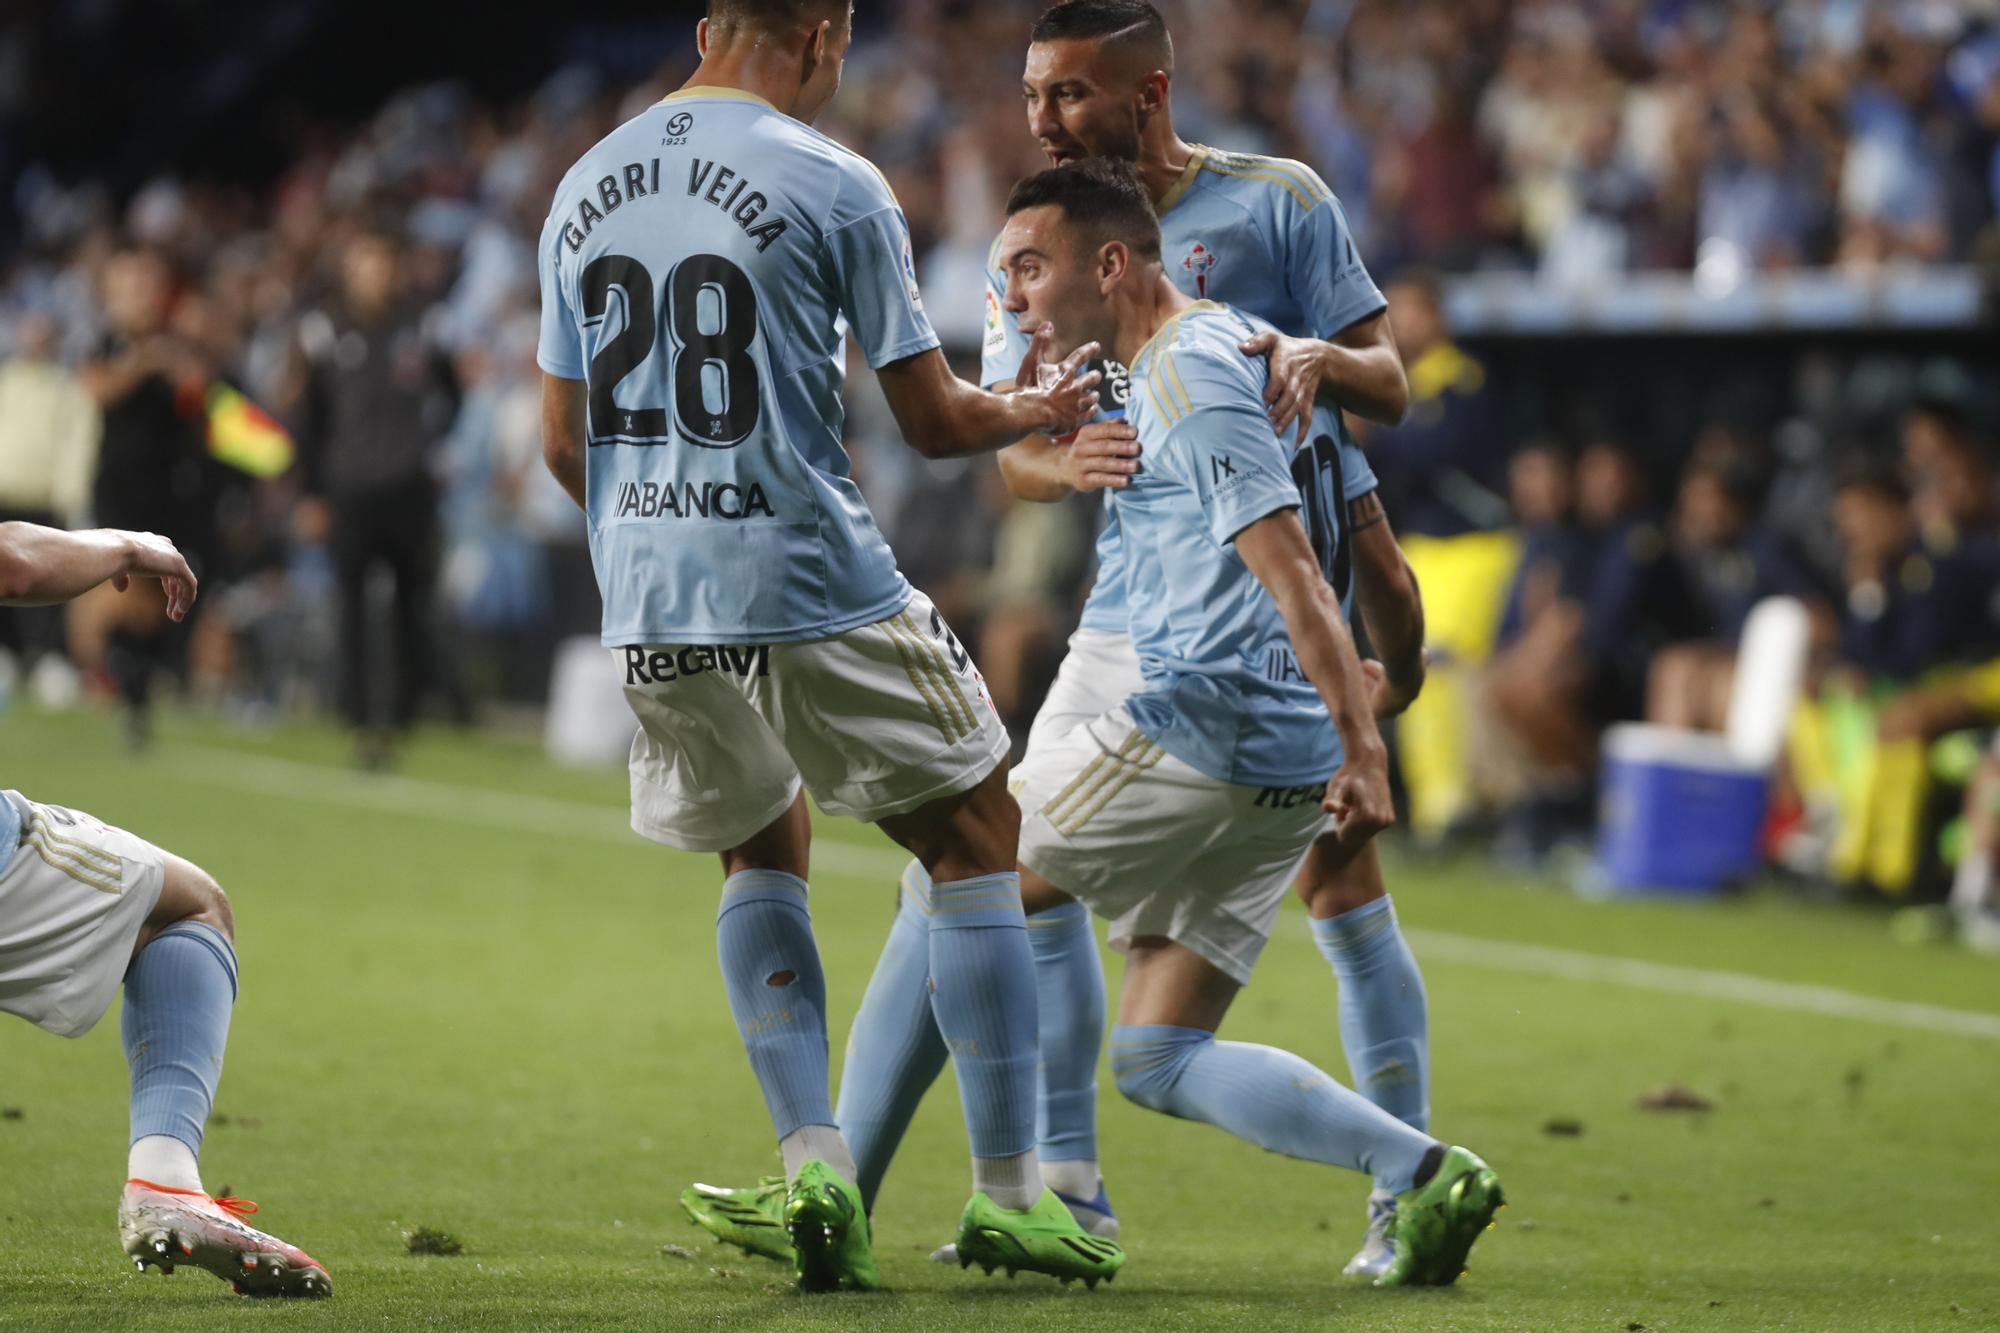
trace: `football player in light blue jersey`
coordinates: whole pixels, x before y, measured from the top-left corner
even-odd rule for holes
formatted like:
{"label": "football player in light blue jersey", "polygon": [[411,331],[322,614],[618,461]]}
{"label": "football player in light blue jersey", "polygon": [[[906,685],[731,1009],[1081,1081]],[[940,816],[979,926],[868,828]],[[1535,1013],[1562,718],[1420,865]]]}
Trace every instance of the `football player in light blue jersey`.
{"label": "football player in light blue jersey", "polygon": [[[122,1038],[130,1072],[130,1139],[118,1220],[122,1248],[140,1269],[197,1266],[251,1296],[324,1297],[333,1289],[325,1267],[299,1248],[243,1223],[254,1204],[206,1193],[197,1162],[223,1063],[237,983],[233,910],[220,885],[200,867],[83,812],[31,801],[16,790],[0,791],[0,1008],[60,1036],[79,1037],[94,1026],[123,987]],[[122,590],[133,579],[159,579],[171,620],[183,621],[198,595],[196,579],[173,543],[156,534],[105,529],[72,533],[20,522],[0,524],[0,605],[49,605],[70,600],[106,582]]]}
{"label": "football player in light blue jersey", "polygon": [[1268,367],[1240,349],[1270,326],[1216,302],[1190,299],[1162,274],[1159,226],[1132,165],[1102,156],[1050,169],[1015,187],[999,249],[1009,316],[1053,329],[1056,347],[1094,338],[1131,369],[1126,418],[1142,443],[1147,464],[1113,500],[1126,546],[1130,631],[1144,677],[1130,697],[1026,756],[1013,783],[1024,814],[1020,851],[1024,900],[1038,917],[1075,901],[1108,920],[1110,945],[1128,953],[1111,1045],[1119,1090],[1137,1103],[1176,1117],[1206,1121],[1271,1151],[1366,1171],[1394,1203],[1386,1234],[1392,1251],[1377,1285],[1448,1285],[1503,1200],[1497,1177],[1475,1154],[1440,1143],[1286,1051],[1215,1040],[1236,993],[1248,980],[1299,862],[1333,817],[1332,839],[1352,853],[1393,821],[1385,752],[1374,721],[1384,680],[1363,671],[1340,606],[1347,557],[1340,447],[1329,435],[1300,448],[1267,415]]}
{"label": "football player in light blue jersey", "polygon": [[[1018,812],[1005,787],[1008,739],[975,668],[932,604],[902,578],[854,483],[841,445],[844,345],[850,335],[875,372],[906,439],[931,458],[993,450],[1032,431],[1069,430],[1094,410],[1096,378],[1083,350],[1027,391],[998,396],[957,380],[947,366],[916,289],[907,223],[885,181],[865,160],[809,127],[836,89],[852,26],[848,0],[713,0],[696,36],[703,60],[688,84],[594,145],[561,180],[540,245],[545,455],[553,472],[584,511],[604,604],[603,632],[640,725],[631,756],[632,825],[641,834],[683,850],[720,853],[725,877],[716,935],[729,1001],[781,1145],[787,1179],[769,1185],[752,1247],[791,1258],[806,1289],[873,1288],[878,1281],[855,1164],[829,1103],[824,976],[807,909],[808,787],[823,810],[877,823],[924,865],[940,911],[924,938],[931,1019],[953,1046],[973,1157],[974,1194],[960,1217],[959,1246],[977,1258],[1096,1283],[1124,1262],[1117,1246],[1086,1234],[1042,1180],[1036,1158],[1036,977],[1014,870]],[[698,1215],[712,1202],[697,1188],[683,1203]]]}
{"label": "football player in light blue jersey", "polygon": [[[1033,29],[1023,84],[1031,130],[1055,164],[1102,155],[1134,163],[1159,212],[1167,276],[1189,297],[1223,300],[1268,322],[1241,349],[1268,361],[1267,407],[1280,430],[1338,451],[1342,463],[1354,591],[1386,674],[1383,712],[1399,712],[1415,697],[1424,676],[1422,600],[1374,493],[1374,476],[1340,420],[1343,409],[1386,423],[1401,419],[1409,395],[1380,294],[1355,251],[1338,203],[1311,170],[1298,163],[1185,144],[1173,131],[1169,101],[1173,48],[1157,12],[1142,0],[1068,0],[1046,11]],[[1429,1115],[1427,1011],[1421,975],[1394,918],[1373,842],[1351,850],[1330,837],[1314,845],[1298,879],[1316,941],[1340,983],[1339,1031],[1356,1085],[1392,1114],[1423,1130]],[[1099,1172],[1095,1139],[1095,1066],[1104,1013],[1103,985],[1086,914],[1071,910],[1030,919],[1043,1001],[1041,1155],[1044,1175],[1085,1223],[1107,1236],[1117,1230]],[[865,1192],[871,1195],[922,1091],[944,1064],[940,1049],[901,1030],[898,1015],[920,1019],[885,973],[900,960],[892,937],[849,1043],[839,1118],[855,1144]],[[1029,755],[1129,694],[1140,674],[1128,629],[1123,546],[1116,510],[1107,504],[1095,585],[1028,740]],[[1024,499],[1055,502],[1076,491],[1119,491],[1139,466],[1122,365],[1109,360],[1099,419],[1066,439],[1032,438],[1004,450],[999,459],[1010,488]],[[990,267],[982,378],[991,388],[1010,388],[1030,337],[1003,309],[1006,274]],[[1369,1200],[1367,1236],[1346,1271],[1373,1278],[1387,1266],[1390,1199],[1379,1192]],[[900,893],[906,915],[921,915],[921,868],[911,866]],[[904,948],[902,971],[914,977],[914,951]]]}

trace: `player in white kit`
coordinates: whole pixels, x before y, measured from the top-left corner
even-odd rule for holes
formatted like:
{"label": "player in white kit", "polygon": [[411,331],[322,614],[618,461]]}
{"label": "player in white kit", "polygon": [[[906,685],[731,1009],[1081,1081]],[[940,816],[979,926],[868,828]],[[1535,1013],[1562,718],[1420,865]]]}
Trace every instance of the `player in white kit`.
{"label": "player in white kit", "polygon": [[[190,1264],[217,1275],[248,1296],[330,1296],[325,1268],[299,1248],[244,1223],[256,1204],[205,1192],[196,1162],[221,1069],[237,981],[233,912],[220,886],[201,868],[89,815],[0,790],[0,1008],[60,1036],[79,1037],[95,1026],[123,985],[122,1035],[130,1070],[130,1147],[118,1218],[122,1246],[140,1269]],[[170,618],[183,620],[197,595],[196,580],[172,542],[153,534],[105,530],[70,533],[23,523],[0,523],[0,605],[45,605],[66,601],[108,581],[121,589],[133,578],[159,579],[165,587]]]}

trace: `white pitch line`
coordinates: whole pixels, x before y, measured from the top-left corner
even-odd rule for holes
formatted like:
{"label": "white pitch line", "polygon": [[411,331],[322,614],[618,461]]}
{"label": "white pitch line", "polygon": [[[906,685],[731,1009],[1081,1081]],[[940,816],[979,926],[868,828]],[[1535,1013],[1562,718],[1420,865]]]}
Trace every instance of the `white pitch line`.
{"label": "white pitch line", "polygon": [[[365,774],[215,747],[179,746],[174,751],[175,772],[185,779],[232,790],[512,832],[529,832],[630,846],[643,842],[629,827],[625,810],[601,804],[508,792],[390,774]],[[1751,974],[1688,967],[1412,927],[1405,932],[1421,958],[1649,991],[1731,1001],[1748,1005],[2000,1041],[2000,1014],[1889,1000],[1828,987],[1780,981]],[[893,884],[907,861],[907,854],[890,847],[869,847],[820,837],[811,851],[815,865],[840,873],[874,877]]]}
{"label": "white pitch line", "polygon": [[[206,785],[258,795],[274,796],[379,813],[398,814],[514,833],[526,832],[677,852],[647,842],[630,829],[628,810],[598,803],[509,792],[391,774],[363,773],[215,747],[175,746],[172,762],[175,776]],[[879,876],[893,886],[909,856],[893,849],[860,846],[821,837],[812,844],[812,863],[838,873]]]}
{"label": "white pitch line", "polygon": [[1766,1008],[1801,1012],[2000,1041],[2000,1014],[1954,1009],[1917,1002],[1894,1001],[1822,986],[1780,981],[1750,974],[1687,967],[1515,942],[1507,942],[1413,927],[1404,932],[1423,961],[1440,960],[1577,981],[1605,983],[1636,989],[1730,1001]]}

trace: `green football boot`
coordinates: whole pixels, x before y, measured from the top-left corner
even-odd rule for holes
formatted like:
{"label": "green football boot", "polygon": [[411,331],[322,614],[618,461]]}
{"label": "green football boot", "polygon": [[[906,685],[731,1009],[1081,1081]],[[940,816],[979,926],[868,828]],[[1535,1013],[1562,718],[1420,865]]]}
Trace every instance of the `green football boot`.
{"label": "green football boot", "polygon": [[1493,1215],[1506,1201],[1498,1176],[1479,1157],[1462,1148],[1451,1147],[1429,1182],[1396,1196],[1394,1217],[1387,1229],[1395,1253],[1386,1271],[1374,1280],[1375,1287],[1450,1285],[1465,1271],[1466,1256],[1479,1236],[1493,1225]]}
{"label": "green football boot", "polygon": [[999,1208],[985,1192],[975,1193],[962,1214],[956,1242],[957,1257],[961,1268],[977,1263],[989,1274],[997,1267],[1004,1268],[1010,1278],[1020,1269],[1052,1275],[1067,1283],[1080,1277],[1092,1289],[1099,1280],[1111,1280],[1126,1260],[1122,1249],[1113,1241],[1087,1233],[1054,1190],[1045,1188],[1034,1208],[1022,1212]]}
{"label": "green football boot", "polygon": [[783,1214],[787,1191],[786,1180],[781,1176],[764,1177],[752,1188],[729,1188],[697,1183],[682,1192],[679,1201],[692,1220],[722,1242],[763,1257],[790,1264],[795,1254],[785,1227]]}
{"label": "green football boot", "polygon": [[794,1177],[783,1206],[784,1229],[790,1236],[793,1260],[801,1288],[808,1291],[873,1290],[879,1285],[871,1249],[869,1221],[858,1190],[821,1159],[808,1159]]}

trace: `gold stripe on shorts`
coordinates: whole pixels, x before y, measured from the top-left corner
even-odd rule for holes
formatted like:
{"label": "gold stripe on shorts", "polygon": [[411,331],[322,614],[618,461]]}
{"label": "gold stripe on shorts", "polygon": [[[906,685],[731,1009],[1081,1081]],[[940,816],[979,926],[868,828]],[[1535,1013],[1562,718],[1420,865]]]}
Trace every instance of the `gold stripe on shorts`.
{"label": "gold stripe on shorts", "polygon": [[958,737],[954,732],[954,722],[947,715],[947,711],[930,678],[929,664],[923,660],[920,650],[915,650],[906,640],[898,618],[892,617],[880,623],[897,650],[912,684],[929,709],[938,729],[948,743],[956,741]]}
{"label": "gold stripe on shorts", "polygon": [[106,869],[102,864],[80,855],[76,850],[48,838],[45,823],[35,821],[22,843],[36,852],[46,864],[88,887],[113,895],[123,893],[122,867],[114,871]]}
{"label": "gold stripe on shorts", "polygon": [[[1099,757],[1110,761],[1100,764],[1093,761],[1091,780],[1079,787],[1072,783],[1073,791],[1066,789],[1063,799],[1046,805],[1043,812],[1060,833],[1071,834],[1081,825],[1074,819],[1078,812],[1108,786],[1120,788],[1133,772],[1131,765],[1158,748],[1136,728],[1120,745],[1116,752]],[[1101,807],[1101,802],[1090,809],[1089,814]]]}
{"label": "gold stripe on shorts", "polygon": [[970,736],[978,730],[977,721],[957,675],[952,669],[946,657],[944,648],[924,632],[906,609],[898,615],[932,662],[944,694],[965,726],[965,735]]}
{"label": "gold stripe on shorts", "polygon": [[1115,779],[1108,783],[1093,802],[1073,815],[1057,829],[1066,836],[1074,836],[1121,791],[1144,772],[1157,764],[1163,752],[1158,745],[1148,742],[1147,746],[1125,761]]}
{"label": "gold stripe on shorts", "polygon": [[70,857],[94,865],[115,879],[124,879],[124,861],[117,855],[66,833],[56,833],[56,826],[37,812],[28,823],[28,831],[48,840],[48,845]]}
{"label": "gold stripe on shorts", "polygon": [[1119,756],[1132,746],[1139,734],[1135,729],[1122,742],[1117,752],[1101,751],[1091,759],[1077,775],[1052,798],[1044,802],[1041,810],[1052,822],[1057,818],[1060,808],[1087,784],[1094,784],[1099,774],[1116,763]]}

